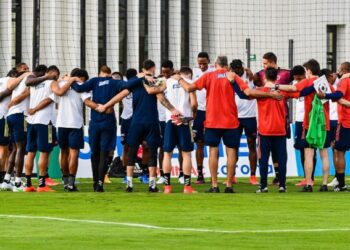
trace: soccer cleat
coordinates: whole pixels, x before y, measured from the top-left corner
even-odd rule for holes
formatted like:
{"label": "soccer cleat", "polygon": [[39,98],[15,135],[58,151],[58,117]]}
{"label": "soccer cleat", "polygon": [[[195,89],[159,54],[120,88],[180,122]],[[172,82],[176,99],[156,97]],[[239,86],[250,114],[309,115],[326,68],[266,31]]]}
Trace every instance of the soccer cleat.
{"label": "soccer cleat", "polygon": [[36,188],[35,190],[34,186],[29,186],[31,187],[26,187],[24,188],[24,192],[36,192]]}
{"label": "soccer cleat", "polygon": [[52,179],[50,178],[46,178],[45,180],[45,184],[49,186],[55,186],[59,184],[57,183]]}
{"label": "soccer cleat", "polygon": [[255,193],[268,193],[268,188],[266,187],[264,188],[259,188],[258,191],[257,189]]}
{"label": "soccer cleat", "polygon": [[306,179],[304,179],[295,184],[295,186],[301,186],[299,187],[304,186],[305,186],[307,182],[306,183]]}
{"label": "soccer cleat", "polygon": [[172,186],[170,185],[165,185],[164,188],[164,194],[168,194],[172,193]]}
{"label": "soccer cleat", "polygon": [[336,177],[331,181],[331,182],[326,185],[329,187],[335,187],[339,185],[339,183]]}
{"label": "soccer cleat", "polygon": [[105,192],[103,185],[96,185],[95,193],[96,192],[100,192],[101,193]]}
{"label": "soccer cleat", "polygon": [[212,187],[207,191],[205,192],[207,193],[220,193],[219,187]]}
{"label": "soccer cleat", "polygon": [[[235,176],[233,176],[232,179],[232,184],[237,184],[237,181]],[[224,185],[228,184],[227,183],[227,181],[223,182]]]}
{"label": "soccer cleat", "polygon": [[[68,192],[68,185],[64,185],[64,189],[62,189],[66,192]],[[95,192],[95,188],[94,186],[94,190]]]}
{"label": "soccer cleat", "polygon": [[285,187],[279,187],[279,191],[278,189],[279,193],[286,193],[287,192]]}
{"label": "soccer cleat", "polygon": [[196,180],[195,184],[204,184],[205,182],[205,180],[203,176],[198,176],[197,180]]}
{"label": "soccer cleat", "polygon": [[184,176],[182,176],[178,178],[178,182],[183,185],[185,183],[184,180]]}
{"label": "soccer cleat", "polygon": [[8,183],[4,181],[1,185],[0,188],[0,190],[5,191],[11,191],[13,190],[13,186],[10,181],[9,183],[8,181]]}
{"label": "soccer cleat", "polygon": [[43,186],[45,187],[39,187],[37,188],[37,192],[54,192],[56,191],[52,189],[48,186]]}
{"label": "soccer cleat", "polygon": [[235,193],[235,192],[232,187],[226,187],[224,191],[224,193]]}
{"label": "soccer cleat", "polygon": [[12,191],[15,192],[24,192],[24,188],[23,185],[18,186],[20,187],[14,186],[13,187]]}
{"label": "soccer cleat", "polygon": [[278,186],[279,184],[279,179],[276,177],[275,177],[272,182],[272,185],[274,185]]}
{"label": "soccer cleat", "polygon": [[78,192],[79,191],[75,185],[73,186],[68,186],[66,191],[69,192]]}
{"label": "soccer cleat", "polygon": [[301,192],[313,192],[313,189],[311,185],[306,185],[302,188]]}
{"label": "soccer cleat", "polygon": [[257,182],[256,176],[250,176],[249,184],[250,183],[252,185],[259,185],[258,180]]}
{"label": "soccer cleat", "polygon": [[138,178],[140,178],[140,182],[143,184],[148,184],[149,183],[149,179],[147,175],[148,174],[143,174]]}
{"label": "soccer cleat", "polygon": [[162,176],[161,176],[156,183],[157,184],[164,184],[165,182],[165,178]]}
{"label": "soccer cleat", "polygon": [[184,186],[183,193],[188,194],[195,193],[199,193],[197,191],[192,188],[192,186]]}
{"label": "soccer cleat", "polygon": [[342,187],[341,187],[338,185],[334,187],[334,192],[348,192],[348,190],[347,185],[346,185]]}
{"label": "soccer cleat", "polygon": [[149,187],[149,191],[148,189],[149,193],[159,193],[159,191],[158,187],[154,187],[153,189],[153,187]]}
{"label": "soccer cleat", "polygon": [[111,181],[108,175],[105,175],[104,179],[104,183],[110,184],[111,182]]}
{"label": "soccer cleat", "polygon": [[328,192],[328,186],[326,185],[321,185],[319,191],[322,192]]}
{"label": "soccer cleat", "polygon": [[127,186],[126,189],[127,194],[128,193],[132,193],[133,191],[133,187]]}

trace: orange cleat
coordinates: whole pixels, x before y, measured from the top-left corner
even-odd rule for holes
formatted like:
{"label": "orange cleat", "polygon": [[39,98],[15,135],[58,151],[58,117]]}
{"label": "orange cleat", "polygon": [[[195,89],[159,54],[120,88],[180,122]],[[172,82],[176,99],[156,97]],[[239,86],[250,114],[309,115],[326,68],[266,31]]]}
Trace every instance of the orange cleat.
{"label": "orange cleat", "polygon": [[172,189],[171,185],[165,185],[164,188],[164,192],[165,194],[169,194],[172,193]]}
{"label": "orange cleat", "polygon": [[306,179],[304,179],[299,182],[294,185],[296,186],[306,186]]}
{"label": "orange cleat", "polygon": [[249,184],[250,183],[252,185],[259,185],[259,183],[256,178],[256,176],[250,176]]}
{"label": "orange cleat", "polygon": [[60,185],[54,181],[54,180],[50,178],[46,178],[45,181],[46,185],[51,186],[55,186]]}
{"label": "orange cleat", "polygon": [[199,193],[197,191],[192,188],[192,186],[184,186],[183,194],[184,193],[188,194],[195,193]]}
{"label": "orange cleat", "polygon": [[[237,184],[237,181],[235,176],[233,176],[232,179],[232,184]],[[228,184],[227,183],[227,181],[223,182],[224,185]]]}
{"label": "orange cleat", "polygon": [[45,187],[39,187],[37,188],[37,192],[54,192],[56,191],[47,186],[43,186]]}
{"label": "orange cleat", "polygon": [[36,188],[35,190],[34,186],[29,186],[31,187],[26,187],[24,188],[24,192],[36,192]]}

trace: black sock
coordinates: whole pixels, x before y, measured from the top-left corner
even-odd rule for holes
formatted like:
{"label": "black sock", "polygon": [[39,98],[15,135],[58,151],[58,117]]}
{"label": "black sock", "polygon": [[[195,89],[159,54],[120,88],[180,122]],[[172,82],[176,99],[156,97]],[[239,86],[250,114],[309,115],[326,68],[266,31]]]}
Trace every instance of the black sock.
{"label": "black sock", "polygon": [[169,176],[172,174],[168,173],[164,173],[165,182],[163,183],[166,185],[171,185],[170,180],[171,177]]}
{"label": "black sock", "polygon": [[64,186],[68,185],[68,177],[69,176],[66,175],[62,176],[63,182],[64,182]]}
{"label": "black sock", "polygon": [[100,155],[98,151],[91,153],[91,162],[93,178],[94,186],[96,186],[98,182],[98,171],[99,165]]}
{"label": "black sock", "polygon": [[255,171],[251,171],[251,176],[255,176],[256,174],[256,172]]}
{"label": "black sock", "polygon": [[339,187],[344,187],[345,185],[345,174],[343,173],[337,173],[337,179],[339,183]]}
{"label": "black sock", "polygon": [[191,186],[191,176],[189,175],[184,175],[184,180],[185,186]]}
{"label": "black sock", "polygon": [[75,185],[75,175],[69,175],[68,180],[68,186],[70,187],[74,187]]}
{"label": "black sock", "polygon": [[5,171],[1,171],[0,174],[0,184],[3,183],[4,179],[4,177],[6,173]]}
{"label": "black sock", "polygon": [[27,175],[25,176],[26,178],[26,185],[27,187],[31,187],[32,185],[31,179],[31,175]]}
{"label": "black sock", "polygon": [[43,176],[39,176],[39,180],[38,184],[39,182],[39,187],[45,187],[45,178],[47,177]]}
{"label": "black sock", "polygon": [[48,172],[45,176],[45,178],[50,178]]}
{"label": "black sock", "polygon": [[198,177],[203,177],[203,166],[198,165],[197,168],[198,173]]}
{"label": "black sock", "polygon": [[180,168],[179,173],[179,174],[178,178],[180,178],[184,176],[183,172]]}
{"label": "black sock", "polygon": [[163,177],[164,177],[164,172],[161,168],[160,170],[160,176]]}

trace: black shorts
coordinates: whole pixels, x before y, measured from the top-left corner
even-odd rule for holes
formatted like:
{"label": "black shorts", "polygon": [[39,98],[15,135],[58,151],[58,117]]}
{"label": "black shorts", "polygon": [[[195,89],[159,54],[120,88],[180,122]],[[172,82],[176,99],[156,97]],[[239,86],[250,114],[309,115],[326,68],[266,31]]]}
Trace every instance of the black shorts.
{"label": "black shorts", "polygon": [[339,124],[336,132],[335,143],[334,148],[339,151],[348,151],[350,148],[350,128],[345,128],[341,125]]}

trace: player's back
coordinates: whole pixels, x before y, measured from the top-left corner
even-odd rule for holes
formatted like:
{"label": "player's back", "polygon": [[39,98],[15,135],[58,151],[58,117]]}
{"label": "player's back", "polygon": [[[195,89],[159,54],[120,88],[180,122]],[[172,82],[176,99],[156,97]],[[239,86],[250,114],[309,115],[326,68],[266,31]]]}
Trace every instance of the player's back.
{"label": "player's back", "polygon": [[132,90],[133,100],[133,112],[132,123],[159,123],[157,104],[157,100],[156,95],[152,95],[148,94],[143,85],[139,85],[141,86],[138,86]]}

